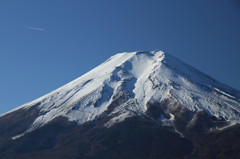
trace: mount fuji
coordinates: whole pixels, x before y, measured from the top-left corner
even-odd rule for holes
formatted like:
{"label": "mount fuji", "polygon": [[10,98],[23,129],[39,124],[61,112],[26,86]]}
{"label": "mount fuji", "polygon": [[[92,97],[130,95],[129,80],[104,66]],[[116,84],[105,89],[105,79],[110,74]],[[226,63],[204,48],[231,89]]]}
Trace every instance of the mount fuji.
{"label": "mount fuji", "polygon": [[214,79],[190,66],[173,56],[159,50],[149,51],[128,52],[116,54],[100,65],[77,79],[33,101],[25,104],[0,116],[0,155],[4,158],[52,158],[122,158],[200,158],[240,158],[240,143],[236,136],[240,134],[239,126],[240,120],[240,92]]}

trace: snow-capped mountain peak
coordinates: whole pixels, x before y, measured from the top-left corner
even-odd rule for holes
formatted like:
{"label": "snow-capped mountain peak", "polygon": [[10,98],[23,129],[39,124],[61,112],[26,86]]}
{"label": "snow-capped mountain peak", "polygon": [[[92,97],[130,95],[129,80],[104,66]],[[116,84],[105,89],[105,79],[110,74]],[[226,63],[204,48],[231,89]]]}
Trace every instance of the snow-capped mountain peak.
{"label": "snow-capped mountain peak", "polygon": [[[77,79],[42,97],[24,105],[10,112],[22,109],[37,109],[39,114],[26,132],[14,138],[17,138],[46,124],[58,117],[66,117],[70,121],[76,121],[80,124],[99,118],[104,114],[110,116],[109,121],[104,124],[108,127],[125,119],[125,118],[137,115],[145,115],[149,104],[160,103],[168,99],[172,101],[176,101],[186,109],[192,112],[196,112],[205,111],[211,116],[218,118],[222,118],[233,123],[240,121],[240,111],[239,92],[217,81],[184,63],[172,56],[161,51],[157,50],[149,52],[145,51],[118,53],[97,67]],[[169,112],[170,116],[169,121],[174,120],[174,114]],[[163,118],[159,117],[159,120],[166,120]],[[116,101],[117,105],[113,106]]]}

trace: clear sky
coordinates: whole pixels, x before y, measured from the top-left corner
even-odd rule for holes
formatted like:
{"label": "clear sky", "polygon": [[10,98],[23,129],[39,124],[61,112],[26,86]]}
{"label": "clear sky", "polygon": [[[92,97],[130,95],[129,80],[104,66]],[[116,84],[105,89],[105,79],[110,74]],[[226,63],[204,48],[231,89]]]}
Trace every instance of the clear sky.
{"label": "clear sky", "polygon": [[127,51],[146,50],[152,50],[159,49],[171,54],[222,82],[240,90],[240,0],[20,0],[0,0],[0,7],[0,107],[0,114],[41,96],[75,79],[90,70],[116,53]]}

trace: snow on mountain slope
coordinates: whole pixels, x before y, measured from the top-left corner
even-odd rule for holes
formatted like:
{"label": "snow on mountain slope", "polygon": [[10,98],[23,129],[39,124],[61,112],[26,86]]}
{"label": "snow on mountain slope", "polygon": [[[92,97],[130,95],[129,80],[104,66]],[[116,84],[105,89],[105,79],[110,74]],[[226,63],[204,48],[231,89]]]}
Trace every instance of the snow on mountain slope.
{"label": "snow on mountain slope", "polygon": [[[160,102],[170,98],[176,99],[182,105],[192,112],[205,111],[211,116],[220,117],[226,120],[234,123],[240,121],[240,93],[237,91],[213,79],[170,55],[157,50],[157,51],[148,52],[144,51],[140,52],[120,53],[113,56],[97,67],[77,79],[54,91],[42,97],[24,105],[14,110],[23,109],[29,109],[36,105],[39,111],[39,115],[30,127],[26,132],[30,132],[46,124],[55,118],[61,116],[66,117],[71,121],[77,121],[79,124],[96,119],[104,112],[108,110],[109,105],[115,100],[113,99],[123,93],[127,96],[126,100],[119,104],[109,115],[115,115],[105,126],[110,126],[117,122],[121,121],[128,117],[145,113],[147,109],[147,103]],[[171,120],[175,117],[171,115]],[[25,134],[20,134],[17,138]]]}

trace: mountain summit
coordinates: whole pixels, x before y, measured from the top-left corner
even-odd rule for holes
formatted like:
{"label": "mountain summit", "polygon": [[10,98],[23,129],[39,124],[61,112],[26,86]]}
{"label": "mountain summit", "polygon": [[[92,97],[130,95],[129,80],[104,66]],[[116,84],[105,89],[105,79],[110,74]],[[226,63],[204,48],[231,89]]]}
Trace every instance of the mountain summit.
{"label": "mountain summit", "polygon": [[[135,119],[134,122],[139,120],[157,124],[160,127],[166,129],[171,133],[179,135],[180,141],[188,137],[195,141],[195,137],[207,133],[221,130],[240,122],[240,92],[221,83],[188,65],[176,58],[159,50],[149,52],[144,51],[119,53],[111,57],[106,61],[97,67],[75,80],[44,96],[0,116],[0,136],[4,138],[2,143],[22,143],[33,134],[38,134],[37,132],[49,129],[49,125],[53,125],[57,123],[64,126],[59,131],[60,135],[77,128],[87,126],[91,130],[97,127],[108,130],[129,120]],[[0,153],[10,155],[3,150],[5,145],[0,146]],[[42,151],[37,149],[33,154]],[[87,158],[84,151],[83,158]],[[56,143],[52,143],[55,149]]]}

